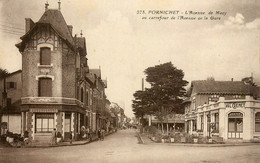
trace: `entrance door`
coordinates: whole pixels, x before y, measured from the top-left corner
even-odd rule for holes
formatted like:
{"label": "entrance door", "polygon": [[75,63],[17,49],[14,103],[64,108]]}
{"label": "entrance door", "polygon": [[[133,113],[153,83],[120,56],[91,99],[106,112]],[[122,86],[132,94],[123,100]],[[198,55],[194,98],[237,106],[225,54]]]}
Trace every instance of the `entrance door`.
{"label": "entrance door", "polygon": [[65,113],[65,119],[64,134],[65,134],[64,139],[70,139],[71,125],[71,114],[69,113]]}
{"label": "entrance door", "polygon": [[231,112],[233,113],[229,113],[228,118],[228,138],[231,139],[242,139],[243,137],[243,114],[239,112]]}

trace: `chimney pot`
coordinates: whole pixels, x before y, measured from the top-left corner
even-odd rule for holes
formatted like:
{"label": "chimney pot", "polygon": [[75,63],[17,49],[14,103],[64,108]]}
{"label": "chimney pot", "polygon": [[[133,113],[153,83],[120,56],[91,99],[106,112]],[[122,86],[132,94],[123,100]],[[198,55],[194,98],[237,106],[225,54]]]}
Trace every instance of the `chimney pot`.
{"label": "chimney pot", "polygon": [[45,4],[45,11],[49,10],[48,9],[48,5],[49,7],[48,0]]}
{"label": "chimney pot", "polygon": [[232,83],[233,82],[233,78],[231,78]]}
{"label": "chimney pot", "polygon": [[61,1],[59,0],[58,3],[58,9],[61,10]]}
{"label": "chimney pot", "polygon": [[26,33],[34,26],[34,22],[29,18],[25,18],[25,33]]}

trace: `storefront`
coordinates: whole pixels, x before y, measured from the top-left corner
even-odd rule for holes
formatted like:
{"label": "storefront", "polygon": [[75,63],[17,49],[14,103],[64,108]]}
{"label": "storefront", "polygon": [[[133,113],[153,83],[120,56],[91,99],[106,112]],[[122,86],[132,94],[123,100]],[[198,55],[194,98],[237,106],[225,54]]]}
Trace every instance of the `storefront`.
{"label": "storefront", "polygon": [[[221,137],[226,141],[232,141],[237,140],[246,142],[255,140],[260,138],[260,100],[255,100],[250,96],[246,96],[246,98],[244,99],[227,100],[223,97],[220,97],[219,101],[210,104],[206,104],[198,107],[194,113],[185,115],[186,128],[186,132],[192,134],[196,134],[200,133],[204,136],[217,136]],[[192,118],[196,115],[196,121]]]}
{"label": "storefront", "polygon": [[22,133],[28,130],[30,136],[34,141],[38,141],[44,143],[49,143],[51,139],[52,133],[54,129],[61,134],[63,139],[66,140],[70,139],[70,133],[72,132],[73,139],[77,138],[80,132],[80,127],[84,125],[85,121],[85,116],[84,118],[85,113],[80,107],[74,106],[64,105],[44,104],[38,105],[40,104],[23,104],[21,111]]}

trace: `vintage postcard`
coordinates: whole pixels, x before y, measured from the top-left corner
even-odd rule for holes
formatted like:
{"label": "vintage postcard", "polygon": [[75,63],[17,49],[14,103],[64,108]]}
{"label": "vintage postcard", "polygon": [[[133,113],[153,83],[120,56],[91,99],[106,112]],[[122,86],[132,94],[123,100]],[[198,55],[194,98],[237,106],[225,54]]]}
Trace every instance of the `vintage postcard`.
{"label": "vintage postcard", "polygon": [[174,0],[113,0],[23,0],[0,0],[0,141],[0,162],[201,162],[260,162],[260,0],[212,0],[208,1]]}

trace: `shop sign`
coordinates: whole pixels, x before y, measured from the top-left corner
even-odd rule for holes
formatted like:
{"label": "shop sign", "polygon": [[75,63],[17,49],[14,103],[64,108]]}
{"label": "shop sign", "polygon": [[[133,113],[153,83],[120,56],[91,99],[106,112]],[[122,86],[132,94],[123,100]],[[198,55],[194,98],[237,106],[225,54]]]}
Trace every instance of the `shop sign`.
{"label": "shop sign", "polygon": [[239,112],[233,112],[229,114],[228,117],[231,118],[242,118],[243,116],[243,114]]}
{"label": "shop sign", "polygon": [[37,109],[39,108],[35,109],[30,109],[30,112],[45,113],[55,113],[59,111],[56,109],[43,108]]}
{"label": "shop sign", "polygon": [[234,108],[235,109],[241,107],[245,107],[245,103],[225,103],[226,108]]}
{"label": "shop sign", "polygon": [[54,114],[36,114],[36,118],[49,118],[53,119],[54,118]]}

